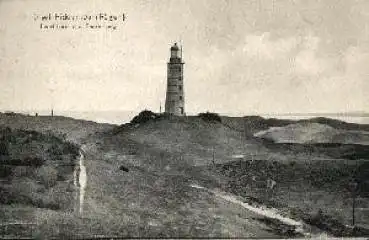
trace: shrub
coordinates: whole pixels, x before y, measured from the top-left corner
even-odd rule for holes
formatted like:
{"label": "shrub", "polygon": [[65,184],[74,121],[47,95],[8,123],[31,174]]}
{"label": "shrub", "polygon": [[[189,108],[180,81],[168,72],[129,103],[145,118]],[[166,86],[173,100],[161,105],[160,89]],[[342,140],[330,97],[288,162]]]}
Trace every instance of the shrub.
{"label": "shrub", "polygon": [[65,154],[70,154],[74,157],[77,157],[79,155],[79,151],[78,147],[73,144],[67,142],[63,144],[62,153]]}
{"label": "shrub", "polygon": [[8,143],[4,141],[0,141],[0,157],[1,155],[4,156],[8,156],[9,154],[8,147]]}
{"label": "shrub", "polygon": [[148,110],[145,110],[141,112],[136,116],[132,119],[130,123],[135,124],[139,124],[147,122],[151,120],[157,119],[159,115],[153,112]]}
{"label": "shrub", "polygon": [[44,164],[44,160],[42,158],[38,157],[30,156],[28,156],[23,159],[21,159],[20,164],[20,165],[25,166],[39,167],[43,165]]}
{"label": "shrub", "polygon": [[53,160],[57,159],[61,159],[61,158],[63,154],[63,149],[61,145],[59,144],[54,143],[50,146],[51,147],[47,149],[47,152],[51,155]]}
{"label": "shrub", "polygon": [[14,112],[10,111],[6,111],[4,114],[7,116],[15,116],[18,115]]}
{"label": "shrub", "polygon": [[122,166],[119,167],[120,170],[127,172],[129,172],[129,169],[126,167],[122,165]]}
{"label": "shrub", "polygon": [[54,186],[56,184],[58,177],[58,172],[54,167],[50,166],[42,166],[36,170],[36,179],[47,188]]}
{"label": "shrub", "polygon": [[0,167],[0,178],[5,178],[11,175],[12,173],[12,168],[10,166],[4,165],[1,164]]}
{"label": "shrub", "polygon": [[12,132],[11,128],[7,127],[3,127],[1,128],[0,129],[0,135],[2,136],[6,136],[11,134]]}
{"label": "shrub", "polygon": [[220,122],[221,124],[221,117],[216,113],[207,112],[205,113],[201,113],[197,116],[199,117],[203,120],[207,122]]}
{"label": "shrub", "polygon": [[32,199],[32,205],[33,205],[39,208],[44,208],[54,210],[60,210],[61,208],[61,204],[57,202],[57,200],[53,198],[53,195],[48,195],[46,196],[41,198],[37,197],[36,199]]}

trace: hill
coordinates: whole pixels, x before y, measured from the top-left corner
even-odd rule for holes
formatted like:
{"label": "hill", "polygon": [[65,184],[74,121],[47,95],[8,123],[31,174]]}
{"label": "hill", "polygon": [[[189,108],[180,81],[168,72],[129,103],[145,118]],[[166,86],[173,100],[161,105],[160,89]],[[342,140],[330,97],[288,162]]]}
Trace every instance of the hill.
{"label": "hill", "polygon": [[330,125],[326,124],[305,121],[287,125],[282,127],[270,127],[269,129],[261,131],[255,133],[254,136],[266,139],[273,141],[277,143],[302,143],[306,144],[313,143],[335,143],[352,144],[356,144],[369,145],[369,132],[365,131],[352,130],[348,130],[340,128],[331,127]]}
{"label": "hill", "polygon": [[[338,156],[330,155],[327,146],[318,146],[314,152],[309,150],[310,145],[291,143],[289,147],[253,136],[255,132],[274,124],[286,126],[291,122],[275,120],[265,122],[263,118],[253,117],[248,120],[250,131],[246,132],[241,128],[244,118],[230,118],[222,117],[221,122],[203,120],[198,117],[152,117],[119,126],[89,122],[60,117],[1,116],[0,121],[14,131],[21,128],[46,134],[57,135],[62,139],[77,143],[84,154],[87,173],[87,184],[82,216],[76,216],[63,209],[48,209],[47,212],[33,209],[28,216],[34,220],[37,212],[42,220],[33,229],[36,236],[78,238],[94,236],[147,237],[208,237],[273,238],[298,237],[323,233],[321,227],[317,222],[306,223],[317,211],[316,207],[326,203],[331,205],[320,219],[329,226],[324,228],[329,234],[340,235],[329,223],[337,221],[344,226],[349,220],[346,211],[339,212],[331,209],[347,207],[348,199],[341,197],[341,183],[347,181],[354,168],[347,168],[345,154],[353,150],[349,148],[344,149]],[[266,183],[267,179],[274,179],[277,183],[275,190],[271,195]],[[361,194],[360,207],[364,208],[368,202],[365,195]],[[346,164],[337,164],[337,171],[325,171],[335,165],[336,160]],[[318,186],[325,178],[332,179],[327,186]],[[317,183],[311,183],[311,178],[300,176],[305,173],[314,177]],[[279,217],[261,209],[272,208]],[[366,221],[365,214],[361,213],[360,225]],[[331,146],[331,153],[343,146]],[[314,166],[314,170],[308,171],[305,166]],[[359,163],[365,159],[355,160],[350,163]],[[288,198],[287,188],[294,197]],[[332,165],[324,164],[328,157]],[[20,210],[13,218],[21,216]],[[345,231],[346,236],[355,234]],[[366,176],[364,170],[360,179]],[[334,203],[328,199],[336,199]]]}
{"label": "hill", "polygon": [[299,124],[315,123],[324,125],[340,130],[366,131],[369,131],[369,124],[362,124],[350,123],[334,119],[322,117],[306,119],[298,120],[281,119],[273,118],[265,118],[258,116],[232,117],[222,116],[222,122],[231,128],[235,129],[239,131],[243,131],[249,134],[254,134],[260,131],[266,130],[272,127],[282,127],[290,124],[301,123]]}
{"label": "hill", "polygon": [[[359,129],[366,128],[355,124],[348,125],[344,123],[337,125],[337,121],[324,121],[328,124],[314,123],[320,119],[294,121],[273,119],[265,121],[259,117],[249,117],[245,120],[248,131],[243,131],[238,124],[242,118],[232,118],[222,117],[222,123],[207,123],[196,117],[159,119],[140,124],[119,126],[109,140],[118,142],[129,139],[132,145],[140,144],[141,149],[136,152],[146,151],[149,156],[157,154],[158,158],[146,162],[151,168],[160,162],[164,164],[159,169],[163,169],[167,166],[191,169],[191,174],[201,173],[208,181],[219,178],[224,180],[215,182],[228,187],[222,188],[226,191],[230,189],[238,195],[248,197],[267,205],[274,201],[271,207],[282,206],[290,212],[296,211],[301,213],[296,215],[309,222],[314,217],[318,206],[322,207],[325,202],[331,206],[322,219],[328,230],[339,236],[352,233],[344,226],[349,223],[347,216],[350,212],[342,211],[342,206],[348,207],[349,201],[347,189],[343,189],[352,177],[353,172],[357,167],[362,173],[361,178],[364,196],[360,205],[365,207],[368,202],[367,197],[368,183],[366,183],[368,166],[364,161],[369,158],[368,148],[357,143],[356,139],[335,144],[335,140],[347,133],[358,134],[351,129]],[[264,128],[277,129],[289,129],[281,136],[287,139],[295,138],[293,142],[281,143],[259,139],[250,133]],[[274,190],[274,199],[267,199],[272,196],[265,196],[267,179],[274,179],[282,185]],[[280,180],[278,172],[274,172],[268,167],[269,163],[287,171]],[[227,171],[210,171],[212,160],[212,151],[214,147],[216,169],[227,169]],[[290,194],[297,197],[286,199],[286,187],[290,189]],[[336,220],[342,225],[335,230],[332,225]],[[365,222],[365,212],[360,211],[361,223]],[[250,180],[251,175],[260,177],[257,183]],[[326,185],[314,184],[312,187],[311,178]],[[350,163],[341,159],[351,160],[355,159],[362,160]],[[332,205],[329,198],[336,199],[337,203]],[[326,189],[326,186],[333,183],[335,191],[332,187]],[[303,201],[306,205],[299,207],[299,201]],[[258,163],[258,166],[246,167],[250,164]],[[238,179],[249,179],[246,184]],[[340,195],[342,191],[347,193],[345,196]],[[167,157],[177,155],[177,159]],[[249,184],[255,184],[251,190]],[[301,186],[296,189],[291,185]],[[311,198],[306,195],[301,193],[309,193]],[[294,166],[300,166],[298,171]],[[306,177],[299,176],[299,172]],[[314,172],[310,171],[313,165]],[[245,188],[246,192],[239,190]],[[332,123],[334,127],[328,126]],[[341,209],[337,211],[332,208]]]}
{"label": "hill", "polygon": [[1,125],[16,129],[20,129],[36,131],[42,133],[47,133],[49,132],[60,137],[77,143],[88,136],[88,134],[92,134],[96,132],[103,131],[107,129],[112,129],[116,125],[97,123],[92,121],[80,120],[62,116],[32,116],[21,114],[13,113],[15,114],[0,113],[0,125]]}
{"label": "hill", "polygon": [[264,130],[266,130],[271,127],[278,127],[287,125],[295,122],[297,121],[291,120],[280,119],[272,118],[265,118],[258,116],[233,117],[221,116],[223,124],[229,127],[238,131],[242,131],[249,135],[251,135],[257,132]]}
{"label": "hill", "polygon": [[[252,202],[280,209],[289,215],[327,231],[335,236],[352,236],[357,234],[363,236],[369,236],[368,216],[367,212],[369,201],[369,166],[368,161],[351,161],[351,162],[335,160],[317,160],[295,161],[292,158],[288,163],[277,161],[236,161],[217,165],[216,169],[223,176],[227,176],[229,180],[227,189],[237,195],[240,195]],[[356,209],[355,211],[357,227],[363,227],[355,233],[352,228],[348,227],[352,222],[352,197],[353,191],[351,185],[353,178],[359,184],[355,191],[356,199]],[[275,184],[272,188],[268,186],[268,181],[273,180]]]}
{"label": "hill", "polygon": [[[256,155],[259,150],[260,145],[251,139],[245,140],[242,133],[229,128],[218,122],[209,123],[195,117],[187,117],[185,118],[176,117],[164,118],[157,120],[153,120],[143,124],[129,125],[124,125],[115,129],[110,133],[111,141],[122,142],[122,145],[129,140],[141,148],[135,152],[147,152],[154,155],[159,154],[169,154],[174,157],[181,158],[179,164],[186,162],[191,166],[212,164],[213,157],[216,162],[222,162],[233,158],[231,156],[242,154],[247,143],[248,152],[254,152]],[[174,164],[178,163],[171,160],[167,163]]]}
{"label": "hill", "polygon": [[[41,215],[51,211],[73,211],[75,203],[75,194],[76,190],[73,184],[73,173],[79,148],[75,145],[57,137],[49,133],[44,134],[34,131],[19,130],[6,127],[0,126],[0,201],[1,209],[0,213],[1,225],[10,222],[21,222],[34,223],[36,214]],[[28,229],[21,226],[14,225],[9,227],[13,233],[24,234],[28,234]]]}

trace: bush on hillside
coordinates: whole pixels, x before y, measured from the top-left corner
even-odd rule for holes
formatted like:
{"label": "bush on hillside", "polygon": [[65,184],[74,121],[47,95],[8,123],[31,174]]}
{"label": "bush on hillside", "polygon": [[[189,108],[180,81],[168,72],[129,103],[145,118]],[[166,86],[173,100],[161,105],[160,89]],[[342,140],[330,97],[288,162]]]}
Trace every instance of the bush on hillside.
{"label": "bush on hillside", "polygon": [[51,166],[42,166],[36,170],[35,176],[37,180],[47,188],[53,187],[56,184],[58,176],[58,170],[55,168]]}
{"label": "bush on hillside", "polygon": [[207,112],[205,113],[201,113],[197,116],[199,117],[203,120],[207,122],[220,122],[221,124],[221,117],[216,113]]}
{"label": "bush on hillside", "polygon": [[63,151],[63,146],[59,145],[61,144],[52,143],[52,145],[47,150],[47,154],[48,152],[51,156],[53,160],[57,160],[62,159]]}
{"label": "bush on hillside", "polygon": [[17,113],[10,111],[6,111],[4,114],[7,116],[16,116],[17,114]]}
{"label": "bush on hillside", "polygon": [[141,112],[136,116],[132,119],[130,123],[135,124],[141,124],[149,121],[158,118],[158,114],[157,114],[153,112],[148,110],[145,110]]}
{"label": "bush on hillside", "polygon": [[0,167],[0,178],[5,178],[11,175],[12,173],[12,168],[9,166],[1,164]]}
{"label": "bush on hillside", "polygon": [[7,142],[3,141],[0,141],[0,156],[8,156],[9,154],[8,146]]}
{"label": "bush on hillside", "polygon": [[120,170],[127,172],[129,172],[129,169],[126,167],[122,165],[122,166],[119,167]]}
{"label": "bush on hillside", "polygon": [[8,144],[10,143],[14,143],[14,138],[12,135],[12,130],[8,127],[0,127],[0,155],[7,155],[8,151]]}

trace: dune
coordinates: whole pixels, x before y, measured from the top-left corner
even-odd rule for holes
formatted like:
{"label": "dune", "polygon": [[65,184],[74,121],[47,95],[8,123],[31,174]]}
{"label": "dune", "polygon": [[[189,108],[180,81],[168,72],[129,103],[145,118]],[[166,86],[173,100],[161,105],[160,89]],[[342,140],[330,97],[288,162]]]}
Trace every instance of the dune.
{"label": "dune", "polygon": [[331,143],[352,144],[356,144],[369,145],[369,136],[368,132],[364,131],[357,131],[351,130],[337,129],[326,124],[317,123],[313,122],[298,122],[300,123],[290,124],[285,126],[279,127],[271,127],[266,130],[259,131],[253,135],[256,137],[271,140],[277,143],[298,143],[302,144],[323,143]]}

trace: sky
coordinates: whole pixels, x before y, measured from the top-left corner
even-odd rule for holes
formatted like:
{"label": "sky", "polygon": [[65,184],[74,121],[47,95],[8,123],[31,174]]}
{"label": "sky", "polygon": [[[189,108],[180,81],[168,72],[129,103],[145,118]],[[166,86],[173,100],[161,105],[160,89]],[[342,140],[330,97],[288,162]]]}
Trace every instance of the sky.
{"label": "sky", "polygon": [[[189,114],[208,111],[238,115],[258,113],[303,113],[369,111],[369,1],[363,0],[177,0],[81,0],[77,1],[65,0],[0,0],[0,109],[21,111],[53,108],[57,111],[139,111],[145,109],[159,111],[159,106],[165,102],[167,64],[170,45],[177,41],[183,43],[184,73],[185,109]],[[120,16],[125,15],[125,20],[115,22],[118,29],[40,29],[40,16],[49,14],[62,13],[79,16],[103,13]],[[44,23],[65,23],[61,21],[51,21]]]}

